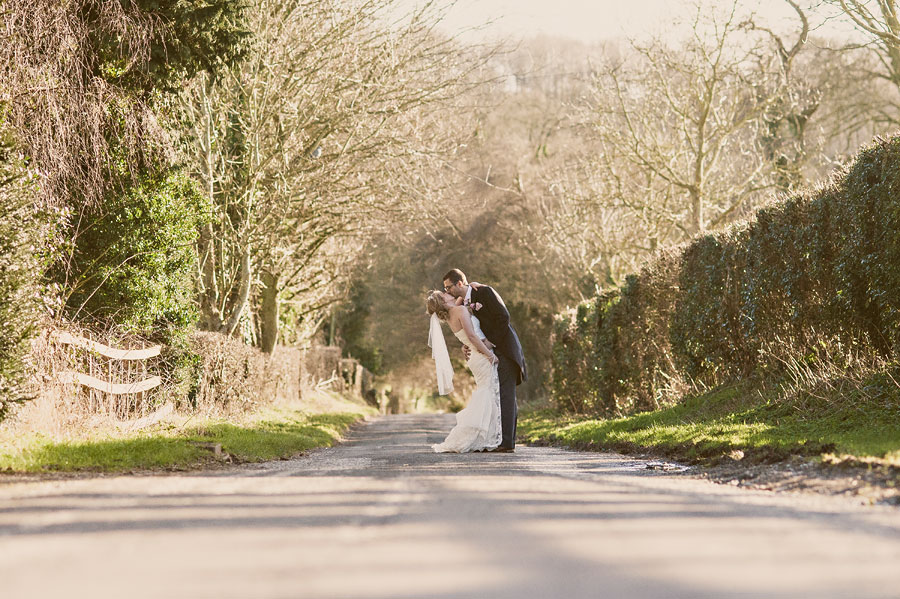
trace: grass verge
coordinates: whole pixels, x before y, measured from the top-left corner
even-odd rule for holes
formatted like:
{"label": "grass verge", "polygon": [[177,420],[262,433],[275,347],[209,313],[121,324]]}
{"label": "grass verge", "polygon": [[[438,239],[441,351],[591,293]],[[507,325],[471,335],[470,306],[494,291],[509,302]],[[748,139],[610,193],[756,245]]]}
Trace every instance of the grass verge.
{"label": "grass verge", "polygon": [[691,398],[679,405],[651,412],[610,420],[584,420],[546,410],[529,412],[519,415],[519,437],[528,443],[561,445],[582,449],[651,453],[693,464],[714,465],[728,459],[756,463],[777,462],[795,455],[818,456],[825,460],[871,462],[895,466],[900,465],[900,405],[896,391],[856,402],[852,396],[834,402],[804,401],[802,397],[791,401],[771,401],[738,387],[729,387]]}
{"label": "grass verge", "polygon": [[269,419],[239,425],[223,421],[210,421],[187,428],[170,425],[129,437],[113,439],[83,440],[71,442],[56,442],[38,437],[12,453],[0,453],[0,469],[9,472],[85,471],[96,472],[125,472],[137,470],[183,470],[209,466],[223,462],[255,462],[293,457],[306,450],[333,445],[353,423],[363,418],[363,414],[351,412],[313,414],[292,411],[268,414]]}

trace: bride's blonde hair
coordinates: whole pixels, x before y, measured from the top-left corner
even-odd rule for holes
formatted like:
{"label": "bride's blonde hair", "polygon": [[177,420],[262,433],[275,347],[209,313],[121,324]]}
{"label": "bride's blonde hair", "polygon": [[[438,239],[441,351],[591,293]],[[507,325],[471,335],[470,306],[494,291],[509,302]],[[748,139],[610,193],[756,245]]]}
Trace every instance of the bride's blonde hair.
{"label": "bride's blonde hair", "polygon": [[439,290],[433,290],[428,293],[425,300],[426,306],[426,310],[429,315],[436,314],[440,320],[447,321],[449,318],[449,310],[446,305],[443,295],[443,292]]}

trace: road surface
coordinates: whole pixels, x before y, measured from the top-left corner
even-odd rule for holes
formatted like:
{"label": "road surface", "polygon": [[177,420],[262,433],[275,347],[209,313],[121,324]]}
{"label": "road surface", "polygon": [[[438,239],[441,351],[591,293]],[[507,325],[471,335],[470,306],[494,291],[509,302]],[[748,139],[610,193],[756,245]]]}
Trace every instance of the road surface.
{"label": "road surface", "polygon": [[207,472],[0,483],[0,596],[4,598],[300,598],[638,598],[900,598],[900,509],[888,506],[859,506],[841,498],[782,495],[753,492],[646,468],[646,462],[616,455],[521,447],[513,454],[435,455],[428,446],[441,440],[454,421],[451,415],[406,415],[382,418],[355,429],[345,444],[296,459]]}

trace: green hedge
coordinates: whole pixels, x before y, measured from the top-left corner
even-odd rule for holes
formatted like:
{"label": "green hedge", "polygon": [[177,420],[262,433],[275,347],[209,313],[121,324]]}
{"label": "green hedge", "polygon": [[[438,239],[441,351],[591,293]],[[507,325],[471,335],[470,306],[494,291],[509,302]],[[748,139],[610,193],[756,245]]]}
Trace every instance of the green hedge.
{"label": "green hedge", "polygon": [[199,227],[209,215],[209,209],[193,182],[178,168],[168,168],[155,173],[141,173],[119,191],[109,193],[101,206],[84,210],[77,219],[71,219],[65,232],[65,260],[58,262],[50,276],[65,291],[66,317],[84,323],[98,323],[101,329],[114,326],[168,343],[184,335],[197,320],[193,274],[196,270],[196,240]]}
{"label": "green hedge", "polygon": [[10,130],[5,123],[4,105],[0,104],[0,421],[4,417],[12,404],[26,398],[26,360],[40,311],[40,277],[51,249],[49,242],[51,235],[49,214],[36,203],[36,185],[33,174],[28,171],[26,161],[17,148]]}
{"label": "green hedge", "polygon": [[816,356],[824,352],[866,352],[892,360],[900,356],[900,139],[899,135],[861,150],[853,163],[818,189],[780,201],[758,211],[754,219],[725,231],[700,237],[687,245],[657,256],[616,291],[608,292],[557,318],[553,346],[553,395],[559,408],[601,416],[647,410],[679,401],[687,389],[733,382],[776,370],[788,356]]}

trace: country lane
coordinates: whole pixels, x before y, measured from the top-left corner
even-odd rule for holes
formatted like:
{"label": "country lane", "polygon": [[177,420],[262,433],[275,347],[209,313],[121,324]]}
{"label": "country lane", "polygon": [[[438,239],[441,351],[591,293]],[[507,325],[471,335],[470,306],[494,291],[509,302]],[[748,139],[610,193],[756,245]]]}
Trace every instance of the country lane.
{"label": "country lane", "polygon": [[429,450],[453,425],[453,415],[385,416],[355,428],[344,444],[295,459],[202,472],[21,482],[14,477],[0,477],[0,595],[3,599],[160,597],[239,598],[604,598],[900,598],[900,509],[888,506],[859,506],[844,498],[788,495],[749,491],[646,468],[646,462],[622,456],[520,446],[514,454],[437,455]]}

